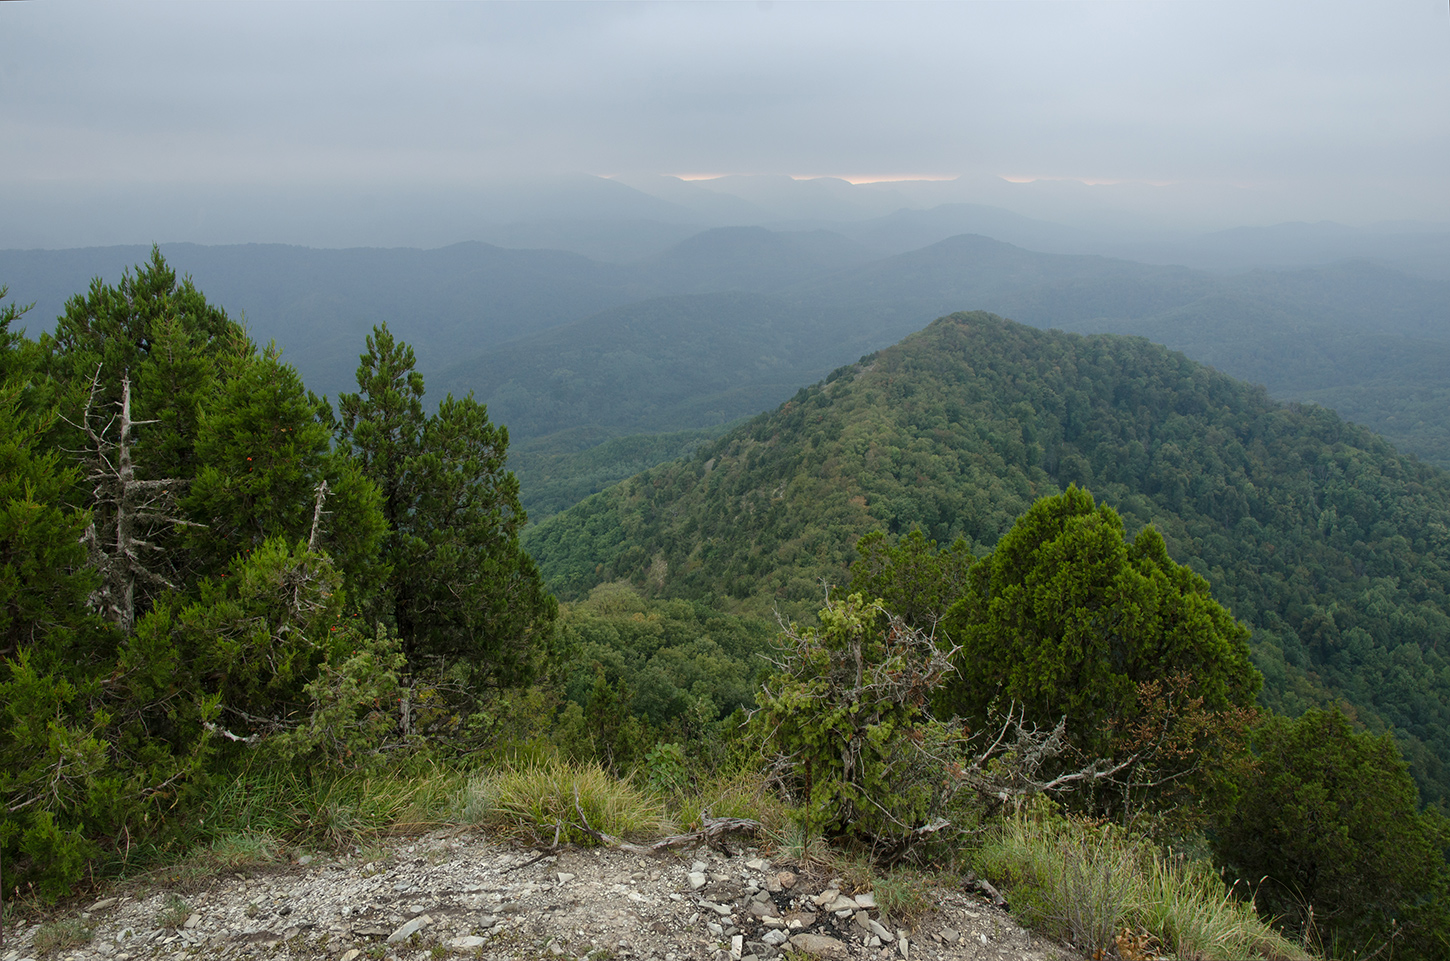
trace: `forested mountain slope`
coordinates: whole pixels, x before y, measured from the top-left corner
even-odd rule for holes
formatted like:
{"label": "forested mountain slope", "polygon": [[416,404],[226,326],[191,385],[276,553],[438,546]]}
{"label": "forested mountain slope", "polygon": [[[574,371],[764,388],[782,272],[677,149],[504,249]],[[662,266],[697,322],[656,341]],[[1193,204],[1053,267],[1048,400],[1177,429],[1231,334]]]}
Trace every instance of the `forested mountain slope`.
{"label": "forested mountain slope", "polygon": [[501,346],[476,361],[444,371],[438,379],[443,389],[459,393],[471,389],[488,404],[492,416],[510,425],[511,434],[523,438],[585,428],[620,434],[670,431],[721,424],[770,408],[831,368],[829,364],[808,367],[822,340],[840,332],[812,322],[788,301],[756,293],[738,292],[660,298],[607,311],[587,320],[564,325]]}
{"label": "forested mountain slope", "polygon": [[1151,522],[1163,532],[1172,556],[1208,577],[1218,598],[1253,629],[1254,658],[1266,676],[1265,702],[1287,714],[1335,698],[1349,704],[1366,723],[1392,725],[1427,799],[1440,803],[1450,796],[1450,616],[1450,474],[1398,454],[1381,439],[1319,407],[1278,404],[1264,392],[1142,339],[1047,332],[980,313],[947,316],[899,344],[864,359],[697,451],[693,458],[657,467],[605,491],[527,532],[526,544],[556,591],[575,596],[602,582],[625,577],[663,592],[756,611],[776,607],[800,617],[820,603],[822,582],[843,584],[856,537],[878,527],[899,535],[918,525],[939,542],[965,537],[978,551],[990,546],[1036,498],[1076,482],[1121,512],[1131,532]]}

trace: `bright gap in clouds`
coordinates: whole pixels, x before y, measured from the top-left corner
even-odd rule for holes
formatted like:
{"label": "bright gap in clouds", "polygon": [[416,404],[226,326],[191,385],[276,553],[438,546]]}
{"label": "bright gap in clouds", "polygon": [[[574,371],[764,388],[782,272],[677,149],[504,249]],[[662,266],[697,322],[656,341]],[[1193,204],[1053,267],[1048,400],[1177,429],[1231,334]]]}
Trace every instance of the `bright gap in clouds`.
{"label": "bright gap in clouds", "polygon": [[915,182],[923,181],[936,182],[951,182],[960,178],[955,174],[883,174],[872,175],[856,174],[823,174],[819,175],[792,175],[793,180],[835,179],[843,180],[855,185],[878,183]]}
{"label": "bright gap in clouds", "polygon": [[[845,181],[854,185],[881,183],[914,182],[951,182],[959,179],[959,174],[790,174],[790,179],[797,181],[808,181],[822,179],[829,179]],[[696,173],[666,175],[688,182],[710,181],[732,176],[758,176],[758,174]]]}

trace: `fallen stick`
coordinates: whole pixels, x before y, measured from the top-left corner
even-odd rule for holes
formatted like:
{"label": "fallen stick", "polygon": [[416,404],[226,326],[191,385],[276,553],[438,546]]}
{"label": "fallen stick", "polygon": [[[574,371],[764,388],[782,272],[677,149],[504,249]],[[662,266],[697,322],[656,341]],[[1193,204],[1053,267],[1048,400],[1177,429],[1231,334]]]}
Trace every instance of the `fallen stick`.
{"label": "fallen stick", "polygon": [[1007,909],[1008,905],[1006,900],[988,880],[979,878],[974,883],[979,890],[990,898],[996,907],[1003,909]]}
{"label": "fallen stick", "polygon": [[599,844],[614,847],[634,854],[653,855],[670,848],[705,840],[718,843],[721,836],[732,833],[742,833],[755,834],[761,827],[758,821],[746,818],[711,818],[707,815],[702,817],[703,827],[695,831],[667,837],[647,845],[636,845],[599,831],[590,826],[582,810],[576,784],[574,801],[581,828]]}
{"label": "fallen stick", "polygon": [[554,841],[552,845],[542,851],[533,858],[527,861],[508,868],[504,873],[512,872],[535,864],[554,854],[557,854],[560,848],[560,836],[562,832],[562,822],[556,820]]}

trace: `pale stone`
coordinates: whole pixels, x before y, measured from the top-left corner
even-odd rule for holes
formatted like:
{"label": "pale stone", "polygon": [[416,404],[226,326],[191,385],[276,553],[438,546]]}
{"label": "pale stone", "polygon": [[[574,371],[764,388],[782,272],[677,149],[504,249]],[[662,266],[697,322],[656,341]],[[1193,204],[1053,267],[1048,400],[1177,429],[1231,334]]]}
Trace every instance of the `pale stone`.
{"label": "pale stone", "polygon": [[845,958],[849,954],[846,945],[838,939],[832,937],[807,933],[793,935],[789,940],[790,945],[800,952],[826,958]]}
{"label": "pale stone", "polygon": [[431,917],[425,914],[414,918],[396,929],[387,939],[387,943],[395,944],[406,940],[431,922]]}

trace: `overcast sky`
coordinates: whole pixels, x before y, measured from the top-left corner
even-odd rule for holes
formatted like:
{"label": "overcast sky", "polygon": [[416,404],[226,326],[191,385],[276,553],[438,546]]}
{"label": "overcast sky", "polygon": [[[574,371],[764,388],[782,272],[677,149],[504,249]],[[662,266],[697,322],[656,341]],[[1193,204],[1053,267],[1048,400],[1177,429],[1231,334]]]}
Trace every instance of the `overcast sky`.
{"label": "overcast sky", "polygon": [[[1297,219],[1450,221],[1450,13],[1446,0],[1053,3],[1008,1],[946,4],[268,3],[3,3],[0,11],[0,201],[33,214],[75,198],[155,197],[166,191],[304,196],[309,190],[474,188],[498,176],[541,173],[836,176],[854,179],[988,177],[1177,185],[1180,191],[1243,189],[1273,198],[1264,215]],[[67,222],[84,227],[85,214],[72,203]]]}

